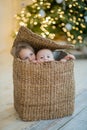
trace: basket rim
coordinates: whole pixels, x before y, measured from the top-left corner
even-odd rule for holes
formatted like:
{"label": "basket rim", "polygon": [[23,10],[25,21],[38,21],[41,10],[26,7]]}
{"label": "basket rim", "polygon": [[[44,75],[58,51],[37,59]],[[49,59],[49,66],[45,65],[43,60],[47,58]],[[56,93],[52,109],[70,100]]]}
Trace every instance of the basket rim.
{"label": "basket rim", "polygon": [[36,65],[47,64],[51,63],[52,64],[56,63],[55,64],[57,63],[60,64],[65,64],[73,62],[73,59],[69,60],[66,62],[62,62],[57,60],[45,62],[37,63],[27,61],[23,60],[22,60],[19,58],[14,57],[13,61],[15,62],[16,61],[19,63],[27,64]]}
{"label": "basket rim", "polygon": [[69,49],[75,47],[73,45],[69,44],[60,44],[53,40],[47,38],[43,38],[43,37],[33,32],[29,29],[27,27],[21,26],[18,31],[18,34],[17,34],[15,39],[13,43],[13,46],[11,47],[16,47],[19,42],[28,42],[35,50],[36,51],[37,51],[44,48],[52,50],[52,51],[58,49]]}

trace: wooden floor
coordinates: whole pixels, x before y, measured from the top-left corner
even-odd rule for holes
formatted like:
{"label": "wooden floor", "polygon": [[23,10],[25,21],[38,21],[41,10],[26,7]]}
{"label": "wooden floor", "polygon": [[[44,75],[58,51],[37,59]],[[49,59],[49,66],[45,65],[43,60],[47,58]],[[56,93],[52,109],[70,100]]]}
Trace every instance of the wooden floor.
{"label": "wooden floor", "polygon": [[76,60],[75,63],[75,78],[76,82],[75,105],[75,110],[72,116],[62,118],[58,119],[50,120],[45,120],[30,122],[24,122],[20,120],[14,108],[13,103],[13,93],[12,76],[12,60],[13,60],[9,53],[10,52],[6,52],[8,51],[0,53],[0,130],[87,130],[87,60]]}

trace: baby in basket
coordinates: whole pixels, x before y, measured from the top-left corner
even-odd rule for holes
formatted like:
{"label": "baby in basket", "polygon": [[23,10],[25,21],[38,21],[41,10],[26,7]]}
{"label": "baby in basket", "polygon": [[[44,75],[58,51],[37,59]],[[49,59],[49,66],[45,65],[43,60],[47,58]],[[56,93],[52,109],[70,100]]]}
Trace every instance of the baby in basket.
{"label": "baby in basket", "polygon": [[35,55],[34,51],[32,47],[28,45],[27,47],[22,46],[18,49],[17,54],[19,59],[20,58],[22,60],[27,60],[31,62],[34,62],[35,60]]}
{"label": "baby in basket", "polygon": [[[55,59],[53,53],[50,49],[42,49],[37,52],[36,56],[35,57],[34,49],[27,43],[22,42],[18,44],[15,50],[15,54],[12,54],[17,56],[15,57],[22,59],[20,60],[25,60],[31,62],[38,63],[45,62],[54,61]],[[66,62],[68,60],[73,59],[74,61],[75,57],[73,55],[65,53],[67,54],[62,58],[59,60],[62,62]]]}
{"label": "baby in basket", "polygon": [[14,57],[19,58],[19,59],[31,62],[34,62],[35,60],[35,56],[36,58],[34,51],[34,49],[26,42],[19,42],[16,46],[12,48],[11,53]]}
{"label": "baby in basket", "polygon": [[[38,51],[36,55],[37,62],[41,63],[40,62],[49,62],[49,61],[54,61],[55,59],[54,58],[53,52],[50,50],[49,49],[42,49]],[[75,58],[74,55],[71,54],[67,54],[67,53],[61,51],[62,53],[65,53],[65,54],[63,54],[63,55],[65,55],[65,56],[63,56],[63,58],[60,59],[61,62],[66,62],[68,60],[72,59],[75,60]],[[61,54],[62,55],[62,54]]]}
{"label": "baby in basket", "polygon": [[42,49],[37,52],[36,57],[34,51],[34,50],[30,45],[26,43],[27,44],[22,45],[22,42],[21,44],[17,46],[16,53],[16,57],[22,60],[25,60],[31,62],[38,63],[42,62],[53,61],[54,59],[54,57],[52,51],[48,49]]}
{"label": "baby in basket", "polygon": [[48,49],[42,49],[38,51],[36,55],[36,58],[38,63],[43,62],[45,62],[54,61],[54,57],[52,51]]}

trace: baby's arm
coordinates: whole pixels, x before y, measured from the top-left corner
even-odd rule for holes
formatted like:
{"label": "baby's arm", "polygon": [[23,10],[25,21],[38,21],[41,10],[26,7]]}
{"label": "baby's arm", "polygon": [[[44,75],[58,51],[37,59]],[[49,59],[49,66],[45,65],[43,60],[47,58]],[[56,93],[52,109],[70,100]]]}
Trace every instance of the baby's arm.
{"label": "baby's arm", "polygon": [[75,60],[75,56],[71,54],[67,54],[67,55],[59,61],[64,62],[65,62],[72,59],[73,60]]}

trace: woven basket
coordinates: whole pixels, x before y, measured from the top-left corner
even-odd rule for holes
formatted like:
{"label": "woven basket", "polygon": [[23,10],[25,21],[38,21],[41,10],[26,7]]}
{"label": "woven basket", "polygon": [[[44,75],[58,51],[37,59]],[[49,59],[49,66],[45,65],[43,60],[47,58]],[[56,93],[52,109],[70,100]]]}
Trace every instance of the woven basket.
{"label": "woven basket", "polygon": [[[66,63],[62,63],[59,61],[55,61],[42,63],[38,64],[26,62],[18,59],[16,58],[14,58],[13,65],[13,73],[14,93],[14,105],[21,119],[27,121],[31,120],[50,119],[62,117],[67,116],[73,113],[74,109],[74,91],[75,87],[74,82],[74,65],[73,60],[67,61]],[[21,27],[19,30],[19,32],[15,40],[12,48],[16,46],[19,41],[25,41],[29,42],[31,41],[33,47],[37,50],[43,48],[48,48],[52,50],[59,48],[68,48],[71,46],[65,45],[59,45],[55,43],[55,42],[48,39],[43,38],[40,36],[35,34],[26,28],[25,27]],[[41,44],[42,42],[42,46]]]}

